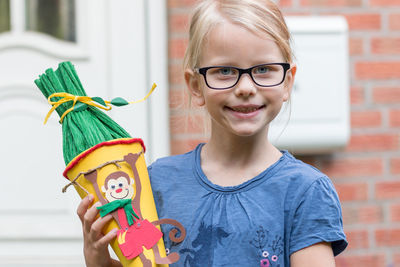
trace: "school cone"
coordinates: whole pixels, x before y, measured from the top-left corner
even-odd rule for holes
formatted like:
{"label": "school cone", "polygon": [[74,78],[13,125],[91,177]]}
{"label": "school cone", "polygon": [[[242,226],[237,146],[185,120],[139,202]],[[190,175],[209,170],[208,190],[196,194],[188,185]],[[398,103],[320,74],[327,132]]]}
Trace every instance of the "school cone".
{"label": "school cone", "polygon": [[[67,165],[63,175],[71,182],[62,190],[65,191],[69,185],[73,184],[81,199],[91,193],[94,197],[94,203],[99,201],[103,204],[109,203],[101,193],[104,189],[106,178],[116,173],[125,173],[131,177],[139,178],[135,182],[134,186],[142,186],[135,189],[131,200],[138,201],[139,205],[133,209],[141,214],[141,219],[135,226],[145,221],[154,222],[158,219],[144,156],[145,147],[141,139],[132,137],[120,126],[99,109],[110,110],[112,105],[117,106],[130,104],[122,98],[115,98],[110,102],[98,97],[87,97],[73,65],[69,62],[62,62],[56,71],[49,69],[35,81],[37,85],[52,106],[50,111],[46,118],[45,123],[54,109],[60,116],[60,123],[62,123],[63,139],[63,150],[64,160]],[[117,239],[112,240],[111,245],[123,266],[169,266],[165,264],[156,264],[155,251],[163,258],[167,258],[162,237],[157,241],[153,248],[143,248],[143,255],[132,257],[126,256],[127,252],[122,252],[120,247],[126,243],[125,236],[128,226],[125,231],[121,229]],[[112,212],[114,219],[103,228],[104,235],[115,228],[122,228],[120,213],[122,209]],[[130,164],[127,155],[135,158],[134,164]],[[181,226],[180,240],[185,236],[184,230]],[[150,96],[151,91],[143,100]],[[159,232],[159,222],[156,226]]]}
{"label": "school cone", "polygon": [[[81,186],[73,185],[82,199],[88,194],[81,187],[86,189],[89,193],[95,196],[95,202],[98,200],[94,186],[79,173],[85,172],[103,164],[105,158],[110,159],[123,159],[123,156],[129,153],[139,153],[140,155],[136,163],[142,187],[141,202],[142,216],[150,221],[154,221],[158,220],[152,192],[145,161],[143,153],[141,153],[144,149],[143,143],[140,139],[128,138],[124,138],[101,143],[94,147],[83,152],[70,162],[64,171],[64,175],[71,181],[77,177],[75,183]],[[98,170],[97,182],[100,187],[104,185],[105,178],[111,173],[121,170],[129,174],[130,177],[134,177],[132,171],[128,165],[120,162],[120,168],[113,164],[108,164]],[[124,266],[143,266],[139,257],[129,260],[123,256],[118,244],[117,238],[110,244],[123,265]],[[113,220],[104,228],[104,233],[108,233],[111,229],[118,228],[117,221]],[[144,249],[145,258],[152,260],[153,266],[156,266],[153,251]],[[157,243],[160,252],[165,252],[160,256],[166,256],[164,246],[161,238]],[[159,266],[169,266],[167,265],[156,265]]]}

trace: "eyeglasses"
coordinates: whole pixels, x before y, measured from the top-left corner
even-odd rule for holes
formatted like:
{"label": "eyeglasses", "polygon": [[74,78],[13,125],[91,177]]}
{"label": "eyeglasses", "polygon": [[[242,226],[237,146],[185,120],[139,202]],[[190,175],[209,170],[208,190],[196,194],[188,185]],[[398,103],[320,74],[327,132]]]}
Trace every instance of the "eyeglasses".
{"label": "eyeglasses", "polygon": [[290,68],[290,63],[269,63],[254,66],[247,69],[243,69],[235,67],[229,66],[214,66],[199,68],[195,68],[194,71],[204,76],[205,81],[207,86],[212,89],[220,90],[232,88],[239,82],[241,75],[245,73],[249,74],[255,84],[262,87],[271,87],[276,86],[282,83],[285,79],[286,73]]}

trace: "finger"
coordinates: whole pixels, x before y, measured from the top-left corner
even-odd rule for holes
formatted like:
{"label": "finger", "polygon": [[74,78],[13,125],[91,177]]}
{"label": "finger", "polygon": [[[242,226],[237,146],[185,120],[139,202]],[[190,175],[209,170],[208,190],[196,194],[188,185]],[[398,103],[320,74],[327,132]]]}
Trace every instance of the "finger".
{"label": "finger", "polygon": [[91,234],[96,235],[93,237],[95,237],[101,234],[101,231],[106,224],[113,218],[111,214],[108,214],[108,215],[102,218],[97,219],[91,226]]}
{"label": "finger", "polygon": [[88,209],[94,198],[93,195],[87,195],[86,197],[82,199],[77,209],[77,213],[82,223],[83,223],[83,220],[84,216]]}
{"label": "finger", "polygon": [[97,248],[102,248],[107,247],[110,242],[117,236],[118,229],[116,228],[115,228],[98,240],[96,243]]}
{"label": "finger", "polygon": [[90,232],[91,227],[99,211],[98,212],[97,207],[101,206],[100,202],[96,202],[92,207],[88,209],[84,216],[83,226],[85,231],[88,232]]}

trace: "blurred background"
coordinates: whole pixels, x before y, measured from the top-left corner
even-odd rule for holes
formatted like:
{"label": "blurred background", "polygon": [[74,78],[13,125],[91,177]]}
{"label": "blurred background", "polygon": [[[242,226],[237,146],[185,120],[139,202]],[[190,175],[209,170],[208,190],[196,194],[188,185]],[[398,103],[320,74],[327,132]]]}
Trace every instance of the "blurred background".
{"label": "blurred background", "polygon": [[[135,137],[141,137],[148,148],[146,157],[149,163],[162,156],[187,152],[207,139],[207,120],[202,110],[190,105],[182,74],[182,61],[187,42],[188,20],[195,0],[117,0],[0,0],[0,157],[2,194],[0,194],[0,266],[83,266],[82,245],[80,223],[75,213],[79,199],[73,188],[63,195],[60,190],[67,182],[61,174],[65,167],[62,157],[61,129],[55,113],[44,127],[43,120],[50,107],[32,81],[48,67],[56,68],[59,62],[69,60],[74,64],[88,94],[109,99],[119,96],[129,99],[137,99],[144,96],[154,81],[159,85],[148,102],[112,110],[110,115]],[[270,137],[275,144],[325,172],[332,180],[338,192],[342,204],[344,227],[350,244],[346,251],[336,258],[337,266],[400,266],[400,0],[277,0],[292,32],[297,64],[299,71],[290,106],[285,108]]]}

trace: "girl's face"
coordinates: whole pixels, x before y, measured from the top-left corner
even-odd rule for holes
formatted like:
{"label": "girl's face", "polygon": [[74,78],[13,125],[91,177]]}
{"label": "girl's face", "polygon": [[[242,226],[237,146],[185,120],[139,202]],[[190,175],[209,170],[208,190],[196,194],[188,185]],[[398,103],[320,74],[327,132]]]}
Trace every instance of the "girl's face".
{"label": "girl's face", "polygon": [[[288,100],[296,69],[295,65],[287,73],[285,83],[272,87],[261,87],[255,84],[248,74],[243,74],[237,84],[230,89],[218,90],[209,88],[204,81],[204,77],[190,70],[186,70],[185,77],[188,86],[192,93],[194,101],[201,106],[205,106],[211,117],[213,134],[223,134],[230,133],[239,136],[252,136],[261,132],[267,135],[269,123],[278,115],[283,103]],[[228,22],[224,22],[216,27],[210,32],[203,48],[199,68],[214,66],[231,66],[245,69],[257,65],[268,63],[286,63],[278,46],[274,41],[256,34],[238,25]]]}

